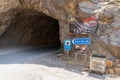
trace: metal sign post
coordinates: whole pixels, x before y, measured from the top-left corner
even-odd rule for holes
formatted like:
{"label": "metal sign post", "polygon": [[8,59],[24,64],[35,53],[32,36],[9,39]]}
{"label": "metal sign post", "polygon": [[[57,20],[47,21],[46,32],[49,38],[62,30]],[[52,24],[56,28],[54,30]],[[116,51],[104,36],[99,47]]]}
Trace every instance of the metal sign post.
{"label": "metal sign post", "polygon": [[66,39],[65,41],[64,39],[64,51],[66,51],[67,57],[69,57],[69,53],[71,49],[71,40],[70,39]]}
{"label": "metal sign post", "polygon": [[[78,46],[76,47],[75,51],[76,49],[75,56],[75,61],[77,65],[78,59],[78,55],[83,56],[84,60],[84,63],[86,63],[87,59],[87,53],[86,55],[87,45],[91,44],[90,43],[90,38],[74,38],[72,41],[73,44]],[[85,64],[80,64],[83,65]]]}

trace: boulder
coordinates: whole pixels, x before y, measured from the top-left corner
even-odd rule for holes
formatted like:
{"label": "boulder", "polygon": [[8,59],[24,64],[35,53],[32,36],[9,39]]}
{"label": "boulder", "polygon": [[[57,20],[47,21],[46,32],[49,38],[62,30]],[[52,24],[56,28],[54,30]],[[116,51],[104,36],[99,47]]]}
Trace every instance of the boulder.
{"label": "boulder", "polygon": [[109,74],[114,74],[114,73],[113,69],[108,69],[107,72]]}
{"label": "boulder", "polygon": [[106,68],[112,68],[113,64],[114,63],[110,60],[106,60]]}
{"label": "boulder", "polygon": [[114,74],[116,74],[120,75],[120,68],[113,68]]}

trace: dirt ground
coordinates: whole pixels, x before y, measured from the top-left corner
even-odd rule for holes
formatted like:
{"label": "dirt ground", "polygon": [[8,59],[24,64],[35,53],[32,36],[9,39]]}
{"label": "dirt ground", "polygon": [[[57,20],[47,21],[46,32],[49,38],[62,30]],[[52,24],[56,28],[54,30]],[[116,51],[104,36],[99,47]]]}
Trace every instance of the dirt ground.
{"label": "dirt ground", "polygon": [[[81,70],[79,66],[76,66],[67,64],[63,61],[62,61],[58,58],[55,50],[51,50],[47,49],[43,50],[42,49],[36,50],[27,49],[25,52],[25,50],[21,51],[21,48],[20,50],[14,51],[11,50],[10,53],[5,51],[7,53],[0,55],[0,80],[120,80],[120,77],[112,78],[105,75],[101,75],[92,73],[85,72]],[[0,51],[2,54],[3,52],[4,51]]]}

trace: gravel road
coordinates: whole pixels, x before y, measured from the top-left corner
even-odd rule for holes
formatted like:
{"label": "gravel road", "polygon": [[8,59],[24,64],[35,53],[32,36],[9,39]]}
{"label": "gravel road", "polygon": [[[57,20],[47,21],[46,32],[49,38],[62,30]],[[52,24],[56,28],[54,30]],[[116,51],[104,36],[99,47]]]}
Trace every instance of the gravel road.
{"label": "gravel road", "polygon": [[18,49],[13,48],[15,49],[0,50],[0,80],[120,80],[120,78],[112,78],[95,74],[90,73],[90,74],[86,72],[82,72],[78,67],[75,67],[71,65],[66,64],[58,58],[56,52],[59,51],[55,48],[16,48]]}

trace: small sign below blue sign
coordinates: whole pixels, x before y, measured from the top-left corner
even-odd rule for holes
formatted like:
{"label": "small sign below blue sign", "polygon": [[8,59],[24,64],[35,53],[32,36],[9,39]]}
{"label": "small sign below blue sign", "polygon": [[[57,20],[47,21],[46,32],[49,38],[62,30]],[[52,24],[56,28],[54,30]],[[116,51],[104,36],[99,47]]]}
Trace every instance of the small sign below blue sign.
{"label": "small sign below blue sign", "polygon": [[76,38],[72,40],[72,43],[75,45],[79,45],[90,44],[90,38]]}
{"label": "small sign below blue sign", "polygon": [[69,40],[64,40],[64,50],[68,50],[67,51],[71,50],[71,40],[67,39]]}

